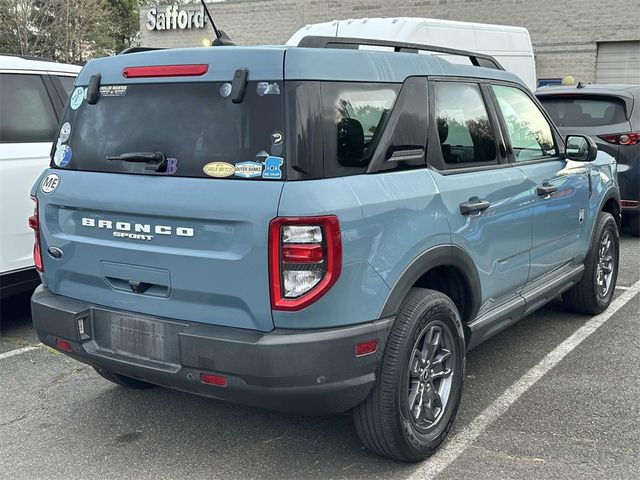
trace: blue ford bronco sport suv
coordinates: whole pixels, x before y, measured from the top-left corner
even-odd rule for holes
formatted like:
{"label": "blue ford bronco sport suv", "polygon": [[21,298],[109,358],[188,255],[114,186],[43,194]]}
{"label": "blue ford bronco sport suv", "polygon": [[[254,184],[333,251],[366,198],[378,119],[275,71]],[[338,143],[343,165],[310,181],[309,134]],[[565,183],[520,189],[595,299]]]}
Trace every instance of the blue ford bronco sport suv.
{"label": "blue ford bronco sport suv", "polygon": [[[545,111],[517,77],[502,70],[491,57],[442,49],[438,55],[418,54],[425,46],[309,36],[299,47],[222,47],[141,51],[90,61],[78,76],[54,145],[51,165],[32,188],[35,211],[29,222],[36,232],[35,257],[44,282],[32,296],[33,320],[41,342],[95,368],[102,377],[126,387],[141,388],[158,385],[238,403],[309,414],[352,411],[358,434],[368,449],[403,462],[424,460],[446,438],[460,402],[466,351],[558,296],[572,310],[594,315],[608,308],[617,278],[620,207],[615,160],[582,135],[561,138]],[[362,44],[391,47],[386,51],[352,48]],[[467,55],[468,66],[446,61]]]}

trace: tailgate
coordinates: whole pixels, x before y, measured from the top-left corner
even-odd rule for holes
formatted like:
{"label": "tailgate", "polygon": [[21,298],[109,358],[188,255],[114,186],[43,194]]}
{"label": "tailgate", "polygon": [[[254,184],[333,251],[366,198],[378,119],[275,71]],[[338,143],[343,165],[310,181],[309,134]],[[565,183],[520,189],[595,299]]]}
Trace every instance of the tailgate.
{"label": "tailgate", "polygon": [[[266,331],[273,329],[270,304],[267,243],[269,221],[276,215],[283,182],[214,179],[55,170],[60,179],[56,190],[48,196],[38,190],[45,284],[54,293],[114,308],[177,319]],[[47,252],[56,247],[63,255],[57,259]]]}

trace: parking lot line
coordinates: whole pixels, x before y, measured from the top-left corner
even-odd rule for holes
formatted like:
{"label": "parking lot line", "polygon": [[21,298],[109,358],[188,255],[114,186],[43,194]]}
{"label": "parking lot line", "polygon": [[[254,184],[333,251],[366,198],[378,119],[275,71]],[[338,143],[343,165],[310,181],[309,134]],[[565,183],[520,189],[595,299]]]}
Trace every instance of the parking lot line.
{"label": "parking lot line", "polygon": [[527,391],[567,355],[591,335],[640,292],[640,281],[638,281],[612,302],[608,309],[600,314],[593,317],[549,353],[536,365],[527,372],[458,433],[451,438],[442,448],[422,465],[410,478],[431,479],[438,475],[451,464],[496,420],[501,416]]}
{"label": "parking lot line", "polygon": [[24,347],[6,352],[2,353],[0,353],[0,360],[2,360],[8,358],[28,352],[34,350],[38,349],[42,344],[37,344],[39,345]]}

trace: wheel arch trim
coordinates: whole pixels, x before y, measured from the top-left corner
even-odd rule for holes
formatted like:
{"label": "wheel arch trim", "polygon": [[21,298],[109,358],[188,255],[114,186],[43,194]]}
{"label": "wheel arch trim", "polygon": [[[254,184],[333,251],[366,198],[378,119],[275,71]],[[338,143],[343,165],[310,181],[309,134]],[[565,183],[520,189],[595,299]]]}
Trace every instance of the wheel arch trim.
{"label": "wheel arch trim", "polygon": [[384,304],[380,318],[394,316],[399,310],[404,300],[413,286],[424,274],[437,267],[453,267],[460,273],[467,286],[471,296],[469,300],[470,311],[468,316],[469,320],[475,318],[480,308],[482,296],[480,280],[476,266],[469,254],[461,248],[455,245],[439,245],[428,249],[412,260],[399,277],[391,289]]}
{"label": "wheel arch trim", "polygon": [[[609,200],[613,199],[616,203],[618,207],[618,211],[621,212],[621,206],[620,195],[619,190],[615,187],[611,185],[602,196],[599,202],[595,211],[595,215],[592,222],[591,221],[589,236],[589,242],[587,252],[589,252],[592,246],[593,242],[593,237],[595,230],[596,226],[596,222],[598,214],[603,211],[605,205]],[[614,217],[617,226],[620,227],[621,213],[617,219]]]}

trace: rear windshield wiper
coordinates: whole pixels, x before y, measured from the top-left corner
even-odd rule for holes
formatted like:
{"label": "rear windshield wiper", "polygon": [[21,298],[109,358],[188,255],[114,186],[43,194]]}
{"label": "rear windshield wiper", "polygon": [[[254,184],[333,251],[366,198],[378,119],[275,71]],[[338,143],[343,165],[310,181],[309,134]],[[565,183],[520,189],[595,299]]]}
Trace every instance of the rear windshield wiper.
{"label": "rear windshield wiper", "polygon": [[161,152],[127,152],[119,155],[111,156],[107,156],[106,159],[110,161],[119,161],[139,163],[147,163],[146,169],[151,169],[156,171],[160,171],[166,168],[167,163],[166,160],[166,156]]}

